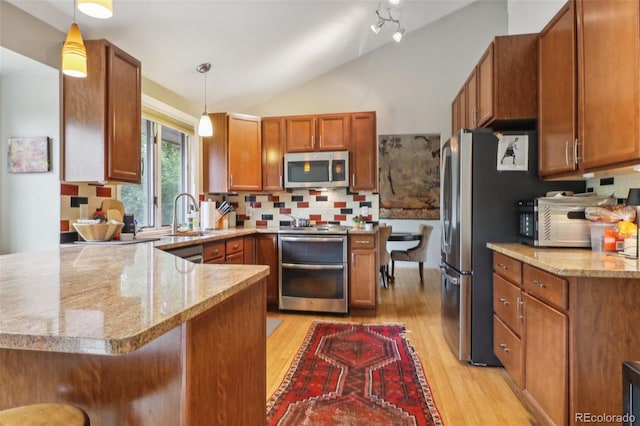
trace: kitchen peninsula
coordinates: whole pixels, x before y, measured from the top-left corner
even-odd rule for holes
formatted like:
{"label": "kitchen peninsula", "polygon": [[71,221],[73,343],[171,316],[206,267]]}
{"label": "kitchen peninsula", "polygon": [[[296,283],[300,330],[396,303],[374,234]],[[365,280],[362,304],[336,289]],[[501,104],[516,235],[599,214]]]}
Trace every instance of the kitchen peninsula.
{"label": "kitchen peninsula", "polygon": [[264,424],[266,392],[265,279],[270,272],[266,265],[206,265],[194,264],[155,248],[151,243],[112,246],[75,246],[40,252],[0,255],[0,410],[33,403],[66,403],[80,407],[89,415],[92,425],[189,425]]}
{"label": "kitchen peninsula", "polygon": [[494,351],[530,407],[545,424],[577,425],[588,415],[609,415],[614,419],[622,417],[622,362],[640,359],[640,336],[634,328],[640,321],[640,275],[639,262],[611,252],[600,252],[587,249],[541,248],[517,244],[490,243],[486,246],[493,251],[493,263]]}

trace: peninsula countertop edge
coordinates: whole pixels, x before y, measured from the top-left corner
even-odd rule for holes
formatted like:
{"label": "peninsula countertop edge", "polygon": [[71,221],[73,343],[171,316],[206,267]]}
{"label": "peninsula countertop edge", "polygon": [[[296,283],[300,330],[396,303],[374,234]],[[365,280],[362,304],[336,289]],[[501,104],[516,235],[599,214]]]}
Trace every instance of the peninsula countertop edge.
{"label": "peninsula countertop edge", "polygon": [[567,248],[535,247],[518,243],[498,243],[490,242],[485,245],[492,250],[557,275],[569,277],[638,279],[640,275],[639,263],[637,258],[630,258],[614,252],[593,251],[587,248]]}
{"label": "peninsula countertop edge", "polygon": [[103,355],[117,355],[133,352],[161,335],[220,304],[269,275],[269,267],[264,265],[229,265],[195,264],[158,249],[159,244],[142,243],[128,245],[106,246],[81,245],[42,251],[11,254],[0,256],[0,349],[13,349]]}

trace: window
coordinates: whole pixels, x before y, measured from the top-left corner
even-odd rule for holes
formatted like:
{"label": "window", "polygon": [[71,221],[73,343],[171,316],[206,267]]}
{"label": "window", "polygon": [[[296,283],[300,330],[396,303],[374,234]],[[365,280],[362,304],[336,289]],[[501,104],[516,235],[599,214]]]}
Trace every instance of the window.
{"label": "window", "polygon": [[[124,204],[127,213],[133,213],[139,227],[148,227],[154,229],[159,229],[164,226],[170,226],[173,218],[173,200],[179,193],[187,191],[189,135],[173,128],[143,118],[142,123],[141,145],[142,169],[142,181],[139,185],[120,185],[120,199]],[[188,206],[186,197],[182,197],[177,208],[177,223],[184,223]]]}

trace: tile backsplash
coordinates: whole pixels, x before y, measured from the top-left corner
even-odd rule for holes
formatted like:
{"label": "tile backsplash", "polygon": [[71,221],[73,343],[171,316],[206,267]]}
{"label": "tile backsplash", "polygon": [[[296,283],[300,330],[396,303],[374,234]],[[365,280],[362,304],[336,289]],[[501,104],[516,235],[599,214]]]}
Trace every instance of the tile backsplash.
{"label": "tile backsplash", "polygon": [[116,194],[116,190],[115,186],[99,186],[86,184],[68,183],[62,182],[60,191],[61,197],[60,228],[60,242],[63,243],[77,240],[77,234],[70,224],[77,221],[80,217],[81,206],[86,204],[89,217],[101,206],[103,199],[115,198]]}
{"label": "tile backsplash", "polygon": [[237,226],[258,227],[260,228],[284,226],[289,224],[291,219],[288,215],[310,219],[313,224],[326,224],[353,225],[353,216],[363,215],[367,221],[378,222],[379,196],[373,193],[363,194],[349,193],[347,189],[337,189],[326,191],[300,189],[291,191],[271,193],[243,193],[222,195],[200,194],[200,200],[209,200],[219,202],[225,200],[233,206],[237,213]]}

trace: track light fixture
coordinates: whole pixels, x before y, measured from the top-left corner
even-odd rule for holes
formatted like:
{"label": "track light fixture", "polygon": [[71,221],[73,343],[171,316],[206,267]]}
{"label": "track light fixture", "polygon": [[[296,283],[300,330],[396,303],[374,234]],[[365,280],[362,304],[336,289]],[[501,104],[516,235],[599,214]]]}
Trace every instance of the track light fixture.
{"label": "track light fixture", "polygon": [[211,119],[207,113],[206,104],[206,91],[207,93],[206,84],[206,74],[210,71],[211,67],[211,63],[204,63],[199,65],[196,69],[198,72],[204,74],[205,80],[205,90],[204,97],[205,101],[204,106],[204,111],[200,119],[198,127],[198,133],[200,136],[209,137],[213,135],[213,129]]}
{"label": "track light fixture", "polygon": [[[404,28],[400,27],[400,21],[392,16],[391,8],[386,8],[386,14],[381,15],[380,10],[380,4],[375,12],[378,19],[376,23],[372,24],[370,28],[376,35],[380,32],[385,23],[391,23],[396,25],[396,30],[392,36],[393,40],[397,42],[401,41],[405,32]],[[399,0],[388,0],[390,4],[395,5],[399,4]]]}

